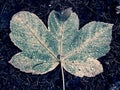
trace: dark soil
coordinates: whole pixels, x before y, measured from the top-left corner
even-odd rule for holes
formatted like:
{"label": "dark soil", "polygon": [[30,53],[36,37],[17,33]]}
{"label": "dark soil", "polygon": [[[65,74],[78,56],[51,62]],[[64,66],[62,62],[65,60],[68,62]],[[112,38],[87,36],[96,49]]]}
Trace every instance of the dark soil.
{"label": "dark soil", "polygon": [[87,23],[94,20],[97,21],[101,21],[114,24],[114,26],[112,30],[112,35],[111,48],[109,52],[104,56],[98,59],[103,64],[104,72],[96,76],[91,78],[85,77],[81,78],[74,76],[69,73],[65,71],[65,82],[66,90],[120,90],[120,15],[116,14],[116,10],[115,9],[119,4],[117,0],[0,0],[0,90],[62,90],[62,82],[60,66],[59,66],[54,70],[51,72],[44,75],[34,75],[21,72],[20,70],[15,68],[7,62],[12,58],[12,56],[21,51],[12,43],[12,42],[9,36],[10,30],[10,21],[12,16],[16,13],[22,10],[24,10],[29,11],[34,13],[41,18],[46,25],[47,25],[48,16],[51,11],[52,10],[56,10],[58,11],[63,10],[69,7],[72,7],[73,11],[77,13],[79,17],[80,21],[80,28],[86,24]]}

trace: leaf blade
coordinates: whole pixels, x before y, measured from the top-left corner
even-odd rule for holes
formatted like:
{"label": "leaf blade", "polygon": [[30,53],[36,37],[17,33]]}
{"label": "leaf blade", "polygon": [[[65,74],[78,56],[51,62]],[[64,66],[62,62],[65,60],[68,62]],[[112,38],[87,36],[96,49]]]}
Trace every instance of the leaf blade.
{"label": "leaf blade", "polygon": [[[28,49],[26,48],[31,45],[35,46],[34,45],[38,46],[39,44],[43,46],[43,47],[47,49],[50,54],[55,57],[54,51],[53,53],[48,47],[49,45],[47,44],[50,44],[46,42],[46,40],[45,36],[48,36],[49,33],[46,31],[48,31],[46,27],[43,23],[37,16],[32,13],[25,11],[21,11],[14,15],[11,21],[10,26],[12,33],[11,31],[10,36],[15,45],[19,47],[20,49],[24,50]],[[22,45],[25,44],[24,46]],[[27,46],[27,47],[23,47],[26,46]],[[32,25],[33,24],[35,25]],[[30,47],[29,48],[30,50]]]}
{"label": "leaf blade", "polygon": [[15,67],[19,69],[21,69],[19,70],[27,73],[38,74],[45,74],[51,71],[55,68],[56,68],[59,63],[58,62],[50,61],[45,61],[38,59],[31,59],[24,55],[24,53],[19,53],[15,55],[14,55],[10,61],[8,62],[11,64]]}
{"label": "leaf blade", "polygon": [[[79,33],[78,29],[79,25],[79,21],[78,17],[76,13],[72,12],[71,8],[69,8],[64,11],[60,12],[52,11],[49,16],[48,21],[48,31],[47,29],[41,20],[35,15],[31,13],[24,11],[17,14],[13,16],[10,27],[12,32],[10,34],[11,39],[14,43],[15,45],[19,47],[23,51],[20,53],[15,55],[10,61],[11,64],[16,67],[23,71],[27,72],[31,72],[37,74],[43,74],[48,72],[52,70],[61,62],[62,66],[67,71],[74,75],[81,77],[85,76],[92,77],[102,72],[103,70],[102,66],[98,60],[96,59],[104,55],[109,51],[110,47],[109,45],[112,37],[111,34],[112,24],[105,23],[101,22],[96,22],[94,21],[87,24],[81,29]],[[25,68],[19,67],[13,64],[19,63],[17,64],[22,66],[22,65],[19,60],[26,60],[27,57],[28,63],[32,62],[33,66],[31,65],[30,69],[29,67],[30,70],[26,71]],[[100,67],[98,71],[96,71],[98,66],[99,67]],[[44,68],[44,70],[43,71],[39,68]],[[80,72],[79,69],[83,69]],[[28,65],[23,66],[24,67]],[[23,20],[20,19],[22,18]]]}
{"label": "leaf blade", "polygon": [[[81,37],[80,45],[72,51],[67,54],[69,55],[67,55],[62,59],[66,59],[74,54],[75,55],[76,53],[76,56],[83,52],[84,50],[84,54],[85,52],[88,56],[88,57],[90,56],[95,58],[96,59],[104,55],[110,50],[110,46],[109,44],[111,43],[112,35],[112,26],[114,25],[110,24],[101,22],[97,22],[93,21],[94,22],[91,22],[87,24],[80,30],[79,34]],[[99,52],[93,52],[92,49],[93,49],[95,48],[100,49],[96,51],[102,50],[102,52],[100,55]],[[96,53],[99,55],[94,56],[94,53]],[[103,28],[103,25],[105,25],[105,28]],[[99,28],[96,27],[97,24]],[[92,28],[95,27],[95,29]],[[87,51],[88,49],[89,51],[89,52]],[[106,42],[107,40],[107,44]],[[89,29],[90,28],[92,29]],[[96,44],[98,45],[95,45]],[[104,50],[106,51],[103,51]]]}
{"label": "leaf blade", "polygon": [[71,61],[66,61],[63,63],[64,69],[73,75],[80,77],[86,76],[89,77],[93,77],[97,75],[98,74],[99,74],[103,72],[103,68],[101,64],[98,60],[91,58],[86,59],[88,60],[82,61],[77,60]]}
{"label": "leaf blade", "polygon": [[[79,47],[75,48],[73,51],[69,52],[66,56],[61,59],[63,59],[63,63],[67,61],[68,63],[64,64],[64,66],[62,66],[66,69],[65,70],[77,76],[81,77],[86,76],[91,77],[96,75],[102,72],[103,68],[102,70],[102,65],[99,63],[98,63],[97,59],[104,55],[110,50],[110,46],[109,45],[111,42],[112,34],[111,36],[112,32],[112,26],[114,25],[110,24],[101,22],[91,22],[89,23],[83,27],[80,31],[80,35],[82,36],[81,39]],[[81,65],[80,63],[82,60],[84,63],[89,63],[85,60],[88,60],[90,58],[94,58],[92,59],[96,61],[92,63],[96,64],[92,66],[96,67],[98,65],[100,68],[99,72],[98,70],[97,72],[97,68],[94,70],[96,70],[96,74],[95,72],[93,73],[91,69],[91,73],[87,73],[86,75],[86,71],[80,72],[79,73],[80,74],[74,73],[70,70],[66,68],[67,65],[69,68],[73,65],[71,63],[71,66],[68,66],[69,64],[69,62],[76,61]],[[78,73],[78,70],[77,68],[81,68],[81,67],[82,66],[76,66],[76,64],[73,64],[74,70],[75,68]],[[86,65],[82,67],[83,68],[86,69],[87,66]],[[89,67],[90,65],[88,64],[88,68],[91,68]],[[92,73],[94,74],[91,74]]]}
{"label": "leaf blade", "polygon": [[[57,51],[57,42],[50,34],[46,27],[43,23],[35,14],[34,14],[26,11],[23,11],[19,12],[13,16],[11,21],[10,23],[10,27],[11,31],[10,36],[11,40],[13,41],[15,45],[19,47],[22,51],[21,53],[24,58],[21,57],[20,59],[23,59],[27,57],[29,60],[30,63],[33,58],[35,60],[34,63],[41,63],[36,61],[37,60],[41,61],[41,60],[43,61],[50,62],[54,61],[53,62],[57,63],[56,57]],[[16,61],[12,59],[11,58],[10,62],[13,61],[15,61],[11,63],[11,64],[16,67],[17,67],[15,64],[16,63],[18,62]],[[34,70],[35,68],[39,71],[40,68],[38,69],[35,67],[34,66]],[[46,70],[45,72],[37,72],[40,73],[46,73]],[[40,65],[37,65],[38,68],[38,66],[41,67],[42,69],[42,66]],[[16,55],[12,57],[14,58],[18,56],[16,56]],[[20,64],[21,66],[23,65],[21,64]],[[22,68],[20,67],[18,67],[18,68]],[[49,71],[48,69],[47,72]],[[44,64],[46,64],[45,62]],[[46,66],[45,68],[47,68]],[[28,72],[27,70],[26,72]]]}
{"label": "leaf blade", "polygon": [[[78,30],[79,26],[79,21],[78,16],[70,9],[72,8],[69,8],[64,11],[60,12],[52,11],[49,16],[48,23],[48,29],[53,32],[53,34],[57,37],[59,45],[58,48],[59,53],[61,56],[65,56],[63,55],[67,53],[71,50],[64,52],[66,51],[64,51],[67,46],[68,48],[67,44],[68,45],[70,41],[69,39],[69,42],[66,42],[66,39],[70,37],[68,36],[73,34],[71,34],[71,31],[75,33],[77,33],[76,31]],[[71,37],[72,39],[72,36]]]}

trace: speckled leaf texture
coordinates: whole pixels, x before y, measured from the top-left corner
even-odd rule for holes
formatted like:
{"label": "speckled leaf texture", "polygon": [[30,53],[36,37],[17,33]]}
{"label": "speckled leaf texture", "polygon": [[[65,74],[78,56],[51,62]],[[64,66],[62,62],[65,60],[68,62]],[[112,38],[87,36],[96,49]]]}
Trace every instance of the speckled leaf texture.
{"label": "speckled leaf texture", "polygon": [[67,71],[72,74],[76,76],[83,77],[83,76],[92,77],[102,72],[103,72],[103,68],[101,64],[97,59],[105,55],[110,49],[110,44],[112,36],[112,24],[110,24],[102,22],[98,22],[94,21],[90,22],[84,26],[79,30],[79,20],[77,15],[69,8],[64,11],[60,12],[52,11],[51,12],[48,18],[48,29],[41,20],[34,14],[27,11],[21,11],[17,13],[13,16],[11,21],[10,23],[10,27],[11,31],[10,36],[11,39],[17,47],[19,47],[22,51],[13,56],[11,60],[8,62],[10,63],[15,67],[26,73],[40,74],[44,74],[54,69],[60,64]]}

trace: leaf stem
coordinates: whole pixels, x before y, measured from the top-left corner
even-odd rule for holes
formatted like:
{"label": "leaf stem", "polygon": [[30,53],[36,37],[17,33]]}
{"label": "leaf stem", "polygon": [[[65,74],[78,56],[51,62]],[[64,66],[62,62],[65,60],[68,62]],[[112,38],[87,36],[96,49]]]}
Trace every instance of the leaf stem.
{"label": "leaf stem", "polygon": [[65,84],[64,73],[62,64],[61,63],[61,68],[62,76],[63,88],[63,90],[65,90]]}

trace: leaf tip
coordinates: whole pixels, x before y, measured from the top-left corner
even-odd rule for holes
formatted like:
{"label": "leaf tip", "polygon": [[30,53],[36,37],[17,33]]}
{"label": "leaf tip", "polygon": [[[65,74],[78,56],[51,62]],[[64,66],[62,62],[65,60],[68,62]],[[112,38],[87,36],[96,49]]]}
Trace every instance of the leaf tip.
{"label": "leaf tip", "polygon": [[63,11],[61,11],[59,12],[55,11],[55,15],[58,20],[59,18],[59,20],[64,22],[65,21],[69,18],[72,12],[72,8],[68,8]]}

